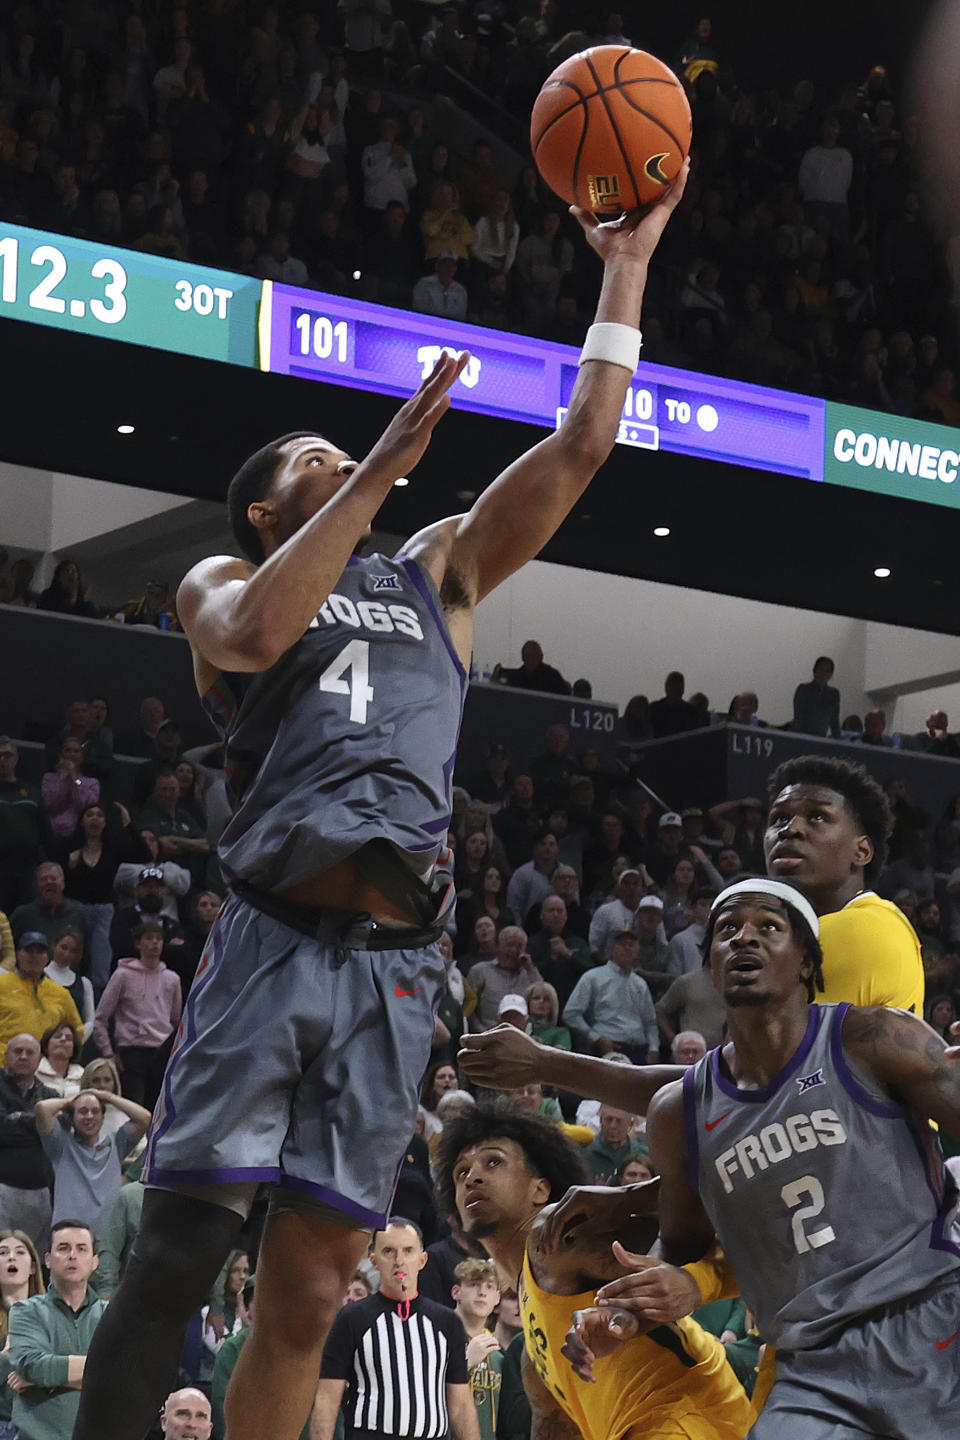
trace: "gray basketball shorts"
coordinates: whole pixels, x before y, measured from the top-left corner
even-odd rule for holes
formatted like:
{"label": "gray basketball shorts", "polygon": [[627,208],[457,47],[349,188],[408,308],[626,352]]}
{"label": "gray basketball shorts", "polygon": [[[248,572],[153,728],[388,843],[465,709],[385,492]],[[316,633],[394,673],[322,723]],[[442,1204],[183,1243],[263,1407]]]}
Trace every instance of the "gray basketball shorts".
{"label": "gray basketball shorts", "polygon": [[854,1320],[831,1344],[807,1351],[777,1351],[777,1377],[763,1411],[749,1433],[749,1440],[872,1440],[931,1440],[953,1433],[960,1409],[960,1268],[952,1277],[917,1296]]}
{"label": "gray basketball shorts", "polygon": [[416,1123],[419,1084],[428,1064],[445,964],[436,945],[407,950],[347,948],[331,924],[330,937],[312,938],[230,895],[212,929],[186,1004],[153,1118],[145,1156],[143,1181],[162,1187],[268,1182],[340,1212],[348,1226],[382,1228],[391,1204],[398,1171]]}

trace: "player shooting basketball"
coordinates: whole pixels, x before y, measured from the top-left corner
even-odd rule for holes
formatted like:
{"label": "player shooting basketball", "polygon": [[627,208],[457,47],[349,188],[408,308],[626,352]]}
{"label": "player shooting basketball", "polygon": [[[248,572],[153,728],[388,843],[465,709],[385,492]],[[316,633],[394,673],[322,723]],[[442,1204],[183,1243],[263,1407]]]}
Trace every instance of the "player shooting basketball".
{"label": "player shooting basketball", "polygon": [[[178,612],[192,649],[197,689],[226,740],[226,767],[236,806],[219,851],[232,890],[204,951],[167,1073],[147,1150],[143,1220],[133,1255],[90,1352],[75,1435],[81,1440],[142,1440],[174,1380],[187,1321],[205,1299],[263,1181],[274,1186],[257,1267],[257,1324],[239,1360],[225,1405],[229,1440],[295,1440],[311,1407],[325,1338],[371,1229],[383,1226],[400,1160],[415,1123],[418,1083],[428,1060],[444,963],[435,944],[450,897],[442,864],[475,604],[546,545],[614,444],[627,388],[639,359],[641,307],[649,260],[683,189],[683,177],[663,202],[644,216],[607,224],[575,211],[605,270],[601,293],[565,424],[506,470],[468,512],[424,529],[394,557],[354,555],[393,484],[420,461],[468,357],[446,355],[361,463],[319,434],[304,432],[272,442],[250,459],[231,483],[228,507],[242,558],[218,556],[194,566],[179,589]],[[240,1050],[256,1052],[256,1063],[236,1065]]]}

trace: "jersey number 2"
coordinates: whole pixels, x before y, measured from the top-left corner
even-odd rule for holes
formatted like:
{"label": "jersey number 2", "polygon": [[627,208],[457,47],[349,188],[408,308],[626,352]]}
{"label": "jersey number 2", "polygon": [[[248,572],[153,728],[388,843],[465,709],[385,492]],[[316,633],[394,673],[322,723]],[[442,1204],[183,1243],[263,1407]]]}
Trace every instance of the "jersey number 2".
{"label": "jersey number 2", "polygon": [[[825,1205],[825,1195],[820,1181],[813,1176],[805,1176],[784,1186],[781,1192],[781,1197],[788,1208],[795,1211],[792,1217],[793,1239],[798,1253],[803,1254],[831,1243],[836,1237],[833,1228],[828,1226],[809,1232],[804,1232],[804,1221],[821,1213]],[[801,1205],[801,1200],[809,1198],[809,1204]]]}
{"label": "jersey number 2", "polygon": [[[350,696],[349,720],[354,723],[366,724],[367,708],[374,698],[374,689],[369,683],[369,641],[354,639],[345,646],[319,677],[319,689],[324,692]],[[350,671],[349,681],[343,677]]]}

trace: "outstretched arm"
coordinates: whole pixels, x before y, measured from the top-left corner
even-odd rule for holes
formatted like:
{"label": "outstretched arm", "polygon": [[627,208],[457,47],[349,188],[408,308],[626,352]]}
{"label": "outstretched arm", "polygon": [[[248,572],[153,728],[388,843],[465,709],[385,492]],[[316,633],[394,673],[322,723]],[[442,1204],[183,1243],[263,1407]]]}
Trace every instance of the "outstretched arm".
{"label": "outstretched arm", "polygon": [[960,1132],[960,1065],[947,1048],[945,1041],[922,1020],[904,1011],[882,1007],[873,1008],[853,1007],[845,1015],[843,1031],[844,1048],[853,1060],[884,1087],[895,1101],[907,1106],[921,1117],[931,1119],[954,1133]]}
{"label": "outstretched arm", "polygon": [[195,652],[218,669],[253,673],[269,668],[304,632],[323,604],[397,478],[407,474],[423,456],[436,424],[449,406],[449,389],[469,359],[466,352],[457,359],[445,351],[430,377],[396,415],[369,454],[318,512],[258,567],[244,560],[221,556],[203,561],[186,575],[177,594],[177,612]]}
{"label": "outstretched arm", "polygon": [[[631,375],[625,366],[593,359],[582,364],[562,428],[522,456],[486,490],[460,524],[450,561],[474,604],[541,551],[569,513],[613,448]],[[585,210],[572,211],[586,232],[587,240],[604,261],[604,277],[595,320],[639,328],[643,296],[650,260],[669,218],[681,198],[687,174],[686,168],[667,195],[637,222],[636,215],[603,224]]]}
{"label": "outstretched arm", "polygon": [[627,1066],[580,1054],[574,1054],[544,1045],[512,1026],[502,1025],[480,1034],[464,1035],[457,1059],[459,1065],[470,1080],[479,1085],[502,1089],[520,1088],[533,1081],[553,1085],[636,1114],[644,1115],[653,1096],[661,1087],[682,1078],[683,1067],[658,1065]]}

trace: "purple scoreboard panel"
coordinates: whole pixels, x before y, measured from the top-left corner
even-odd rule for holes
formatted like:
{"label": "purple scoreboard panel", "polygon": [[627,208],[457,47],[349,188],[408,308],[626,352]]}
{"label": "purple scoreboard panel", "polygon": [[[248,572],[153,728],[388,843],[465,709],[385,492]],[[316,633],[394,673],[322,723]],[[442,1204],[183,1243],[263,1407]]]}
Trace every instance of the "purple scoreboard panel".
{"label": "purple scoreboard panel", "polygon": [[[471,358],[451,393],[454,406],[483,414],[555,428],[563,420],[577,374],[578,351],[571,347],[265,281],[259,326],[261,369],[397,396],[409,396],[431,371],[442,349],[469,351]],[[618,442],[643,449],[672,451],[820,481],[823,477],[825,403],[819,399],[641,362],[628,392]]]}

